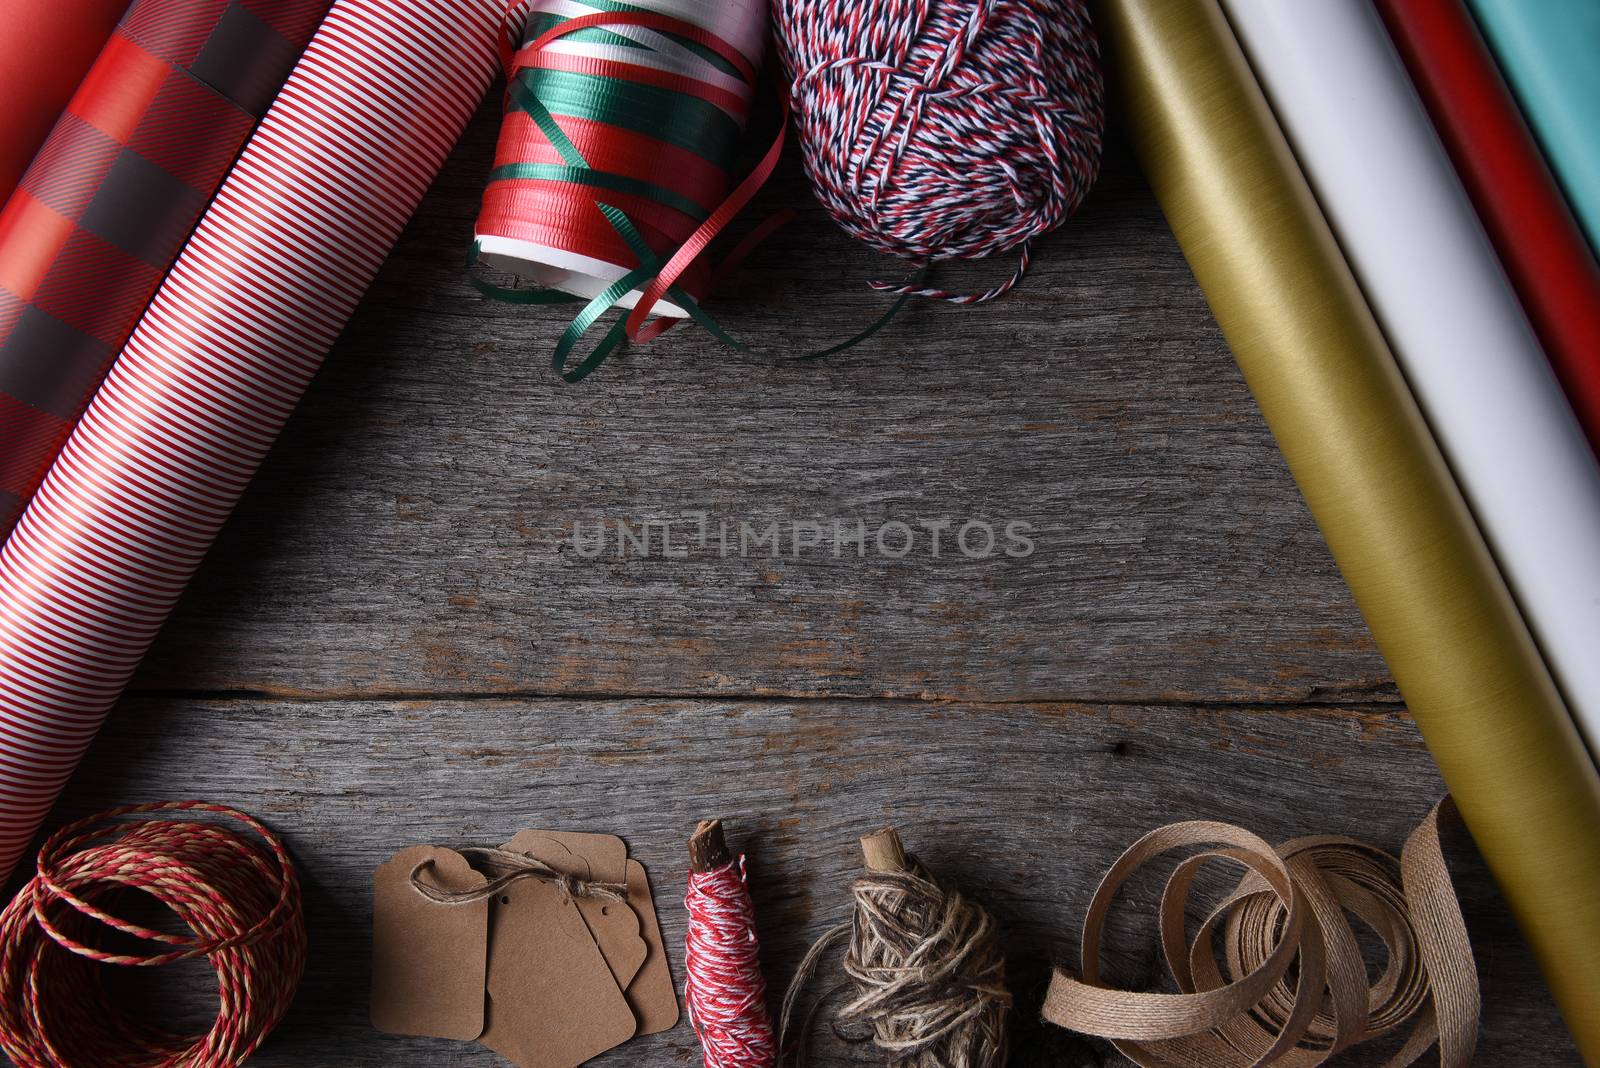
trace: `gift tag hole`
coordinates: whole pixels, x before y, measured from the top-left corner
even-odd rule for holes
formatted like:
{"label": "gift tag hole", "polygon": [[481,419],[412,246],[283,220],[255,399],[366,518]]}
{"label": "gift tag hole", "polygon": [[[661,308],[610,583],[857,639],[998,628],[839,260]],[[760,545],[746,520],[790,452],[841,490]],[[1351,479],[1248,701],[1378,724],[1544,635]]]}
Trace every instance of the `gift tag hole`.
{"label": "gift tag hole", "polygon": [[502,896],[499,902],[503,905],[508,905],[511,903],[511,899],[507,896]]}
{"label": "gift tag hole", "polygon": [[610,911],[609,906],[602,906],[601,913],[602,911],[602,915],[609,915]]}

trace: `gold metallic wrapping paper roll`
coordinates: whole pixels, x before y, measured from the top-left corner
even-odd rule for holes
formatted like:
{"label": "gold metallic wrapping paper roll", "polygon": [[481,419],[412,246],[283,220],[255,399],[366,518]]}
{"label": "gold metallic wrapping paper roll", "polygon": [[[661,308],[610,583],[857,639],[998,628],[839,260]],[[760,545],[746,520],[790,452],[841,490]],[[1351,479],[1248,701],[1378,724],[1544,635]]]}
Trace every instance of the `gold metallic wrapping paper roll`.
{"label": "gold metallic wrapping paper roll", "polygon": [[1600,778],[1258,85],[1215,0],[1102,0],[1095,12],[1122,115],[1167,218],[1470,830],[1534,951],[1587,1064],[1600,1067]]}

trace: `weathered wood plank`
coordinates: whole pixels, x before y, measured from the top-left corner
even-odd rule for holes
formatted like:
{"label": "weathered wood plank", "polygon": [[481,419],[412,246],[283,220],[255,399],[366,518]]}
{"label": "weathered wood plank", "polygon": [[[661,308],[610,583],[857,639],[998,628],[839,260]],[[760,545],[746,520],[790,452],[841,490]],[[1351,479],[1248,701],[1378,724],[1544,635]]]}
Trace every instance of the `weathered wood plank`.
{"label": "weathered wood plank", "polygon": [[[475,296],[460,269],[495,128],[487,112],[473,126],[149,661],[140,686],[323,696],[448,693],[924,696],[933,698],[1308,701],[1394,698],[1384,669],[1150,195],[1120,147],[1082,215],[1042,244],[1033,275],[1018,293],[985,308],[916,305],[884,334],[841,359],[777,366],[718,347],[693,328],[675,332],[573,388],[557,382],[545,364],[566,312],[504,307]],[[947,531],[937,560],[923,537],[905,559],[834,559],[824,547],[795,559],[739,558],[699,549],[688,560],[580,558],[570,538],[601,520],[676,520],[696,511],[759,529],[776,520],[791,542],[794,523],[937,519],[1032,523],[1037,550],[1025,559],[963,559]],[[846,335],[885,303],[863,283],[892,267],[849,242],[811,202],[792,162],[769,201],[807,204],[802,218],[759,253],[713,310],[760,347],[797,352]],[[977,284],[1006,269],[991,263],[953,272]]]}
{"label": "weathered wood plank", "polygon": [[[126,700],[70,788],[56,821],[114,803],[193,795],[234,803],[261,815],[287,836],[306,877],[313,950],[309,974],[290,1017],[256,1065],[499,1064],[472,1046],[381,1036],[365,1023],[370,871],[388,853],[409,842],[497,843],[525,825],[621,832],[648,867],[680,982],[686,837],[700,815],[720,814],[749,854],[771,982],[781,989],[805,943],[841,913],[856,857],[855,836],[892,820],[929,864],[987,902],[1001,917],[1019,1011],[1017,1066],[1122,1064],[1103,1048],[1033,1022],[1050,962],[1075,959],[1078,922],[1099,875],[1126,844],[1160,822],[1199,816],[1237,821],[1274,840],[1309,832],[1344,832],[1395,849],[1443,788],[1408,718],[1385,706],[1200,707],[1060,704],[928,705],[911,702],[621,700],[293,701]],[[1485,1012],[1480,1063],[1505,1068],[1577,1064],[1551,1002],[1484,871],[1469,854],[1456,872],[1484,978]],[[1156,973],[1152,883],[1138,885],[1113,921],[1108,975],[1135,983]],[[693,1035],[684,1027],[625,1047],[600,1064],[698,1064]],[[820,1063],[878,1063],[872,1052],[826,1045]]]}

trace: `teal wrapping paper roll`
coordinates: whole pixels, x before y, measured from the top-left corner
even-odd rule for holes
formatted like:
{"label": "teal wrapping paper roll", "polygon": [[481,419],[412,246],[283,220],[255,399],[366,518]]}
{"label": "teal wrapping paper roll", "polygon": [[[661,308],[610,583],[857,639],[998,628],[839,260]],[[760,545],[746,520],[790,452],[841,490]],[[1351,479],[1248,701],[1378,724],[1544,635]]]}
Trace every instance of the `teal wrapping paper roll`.
{"label": "teal wrapping paper roll", "polygon": [[1600,0],[1467,0],[1575,213],[1583,226],[1592,248],[1600,255]]}

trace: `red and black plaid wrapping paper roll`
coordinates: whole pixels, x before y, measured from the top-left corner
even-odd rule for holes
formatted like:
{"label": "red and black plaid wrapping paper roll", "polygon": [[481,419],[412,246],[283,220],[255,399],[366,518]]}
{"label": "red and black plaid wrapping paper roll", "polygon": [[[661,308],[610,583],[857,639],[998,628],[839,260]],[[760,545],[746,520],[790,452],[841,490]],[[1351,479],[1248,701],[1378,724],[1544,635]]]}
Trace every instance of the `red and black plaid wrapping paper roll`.
{"label": "red and black plaid wrapping paper roll", "polygon": [[127,0],[7,0],[0,4],[0,99],[5,102],[4,118],[0,120],[0,205],[10,194],[128,6]]}
{"label": "red and black plaid wrapping paper roll", "polygon": [[495,76],[507,0],[338,0],[226,180],[0,554],[0,883],[6,879],[374,276]]}
{"label": "red and black plaid wrapping paper roll", "polygon": [[0,538],[9,532],[261,115],[265,112],[327,8],[329,0],[136,0],[112,35],[0,214]]}

